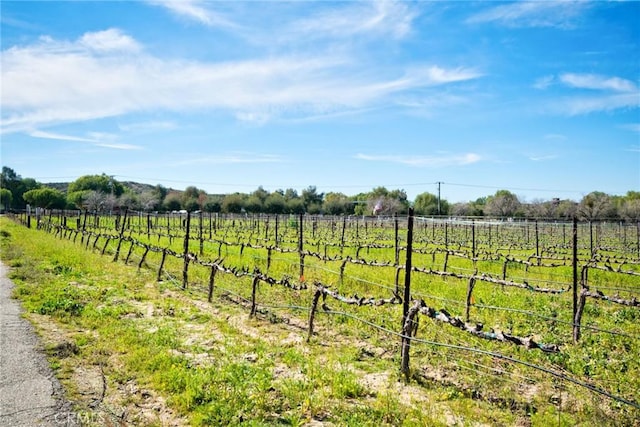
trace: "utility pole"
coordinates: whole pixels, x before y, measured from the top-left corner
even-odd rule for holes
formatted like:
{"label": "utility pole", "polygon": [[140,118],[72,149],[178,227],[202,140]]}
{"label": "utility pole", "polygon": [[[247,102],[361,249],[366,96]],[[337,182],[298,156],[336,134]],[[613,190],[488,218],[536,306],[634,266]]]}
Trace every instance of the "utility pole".
{"label": "utility pole", "polygon": [[438,185],[437,202],[437,211],[438,215],[441,215],[441,184],[444,183],[439,181],[435,183]]}

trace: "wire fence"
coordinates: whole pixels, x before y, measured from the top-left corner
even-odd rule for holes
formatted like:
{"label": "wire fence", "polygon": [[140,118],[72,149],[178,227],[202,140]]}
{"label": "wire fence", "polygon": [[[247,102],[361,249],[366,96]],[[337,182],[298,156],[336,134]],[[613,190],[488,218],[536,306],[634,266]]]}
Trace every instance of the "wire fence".
{"label": "wire fence", "polygon": [[[576,331],[586,330],[637,340],[637,334],[581,323],[587,299],[638,309],[640,288],[640,225],[618,223],[561,223],[490,221],[387,217],[365,218],[287,216],[155,215],[125,212],[119,215],[68,215],[52,212],[44,212],[34,219],[38,228],[81,244],[117,260],[122,254],[125,264],[134,259],[139,266],[157,271],[158,280],[168,280],[177,287],[197,286],[207,293],[210,301],[214,292],[235,297],[237,302],[246,305],[254,316],[259,310],[303,311],[309,314],[308,339],[312,338],[314,314],[348,317],[390,337],[402,340],[402,347],[418,346],[443,347],[463,353],[478,354],[526,367],[640,410],[637,401],[611,392],[562,371],[478,347],[417,338],[418,315],[434,319],[471,334],[470,342],[477,338],[497,340],[547,352],[558,352],[561,346],[537,342],[530,336],[520,337],[498,330],[482,331],[483,324],[470,322],[470,310],[514,313],[528,318],[571,327],[576,342]],[[573,310],[562,319],[559,312],[554,315],[473,301],[476,283],[518,289],[522,292],[552,294],[556,299],[573,294]],[[352,312],[329,309],[326,298],[354,307],[403,306],[402,329],[397,331]],[[259,303],[256,291],[259,281],[312,295],[311,305]],[[433,279],[466,283],[465,298],[459,299],[428,292],[429,286],[411,286],[412,276],[429,278],[414,280],[429,283]],[[237,279],[252,278],[251,298],[215,279],[218,272]],[[465,308],[465,319],[428,306],[424,301],[436,301]],[[209,270],[208,283],[197,278],[190,279],[190,265]],[[372,294],[364,296],[340,292],[358,283]],[[168,257],[182,263],[182,272],[168,267]],[[289,274],[279,278],[270,275],[276,265]],[[32,226],[31,215],[16,216],[25,225]],[[347,266],[357,271],[367,270],[366,278],[350,272]],[[401,369],[410,363],[403,350]],[[601,290],[616,292],[613,296],[605,295]],[[490,375],[501,375],[489,366]],[[416,308],[409,318],[411,303]],[[382,281],[371,278],[389,278]]]}

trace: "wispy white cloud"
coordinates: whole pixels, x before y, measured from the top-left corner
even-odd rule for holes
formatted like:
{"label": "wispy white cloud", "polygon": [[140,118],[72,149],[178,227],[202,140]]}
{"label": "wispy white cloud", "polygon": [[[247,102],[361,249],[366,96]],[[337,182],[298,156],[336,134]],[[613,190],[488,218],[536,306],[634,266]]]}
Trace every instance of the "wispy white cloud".
{"label": "wispy white cloud", "polygon": [[133,38],[123,33],[120,29],[114,28],[113,28],[102,31],[86,33],[79,39],[78,44],[91,50],[99,52],[124,51],[136,52],[140,50],[141,46]]}
{"label": "wispy white cloud", "polygon": [[83,137],[39,130],[35,130],[28,132],[28,135],[35,138],[57,140],[62,141],[79,142],[88,143],[94,146],[113,149],[126,150],[142,150],[141,146],[129,144],[123,144],[115,142],[116,136],[112,134],[108,134],[97,132],[89,132],[87,137]]}
{"label": "wispy white cloud", "polygon": [[391,0],[376,0],[378,1],[358,2],[349,3],[346,7],[336,8],[320,13],[313,17],[296,21],[289,27],[288,32],[301,34],[307,37],[319,38],[328,37],[343,37],[364,34],[374,34],[382,36],[389,36],[398,38],[403,37],[411,31],[412,21],[417,15],[416,11],[412,9],[408,3]]}
{"label": "wispy white cloud", "polygon": [[28,135],[35,138],[45,139],[60,140],[78,142],[84,142],[95,143],[100,142],[95,139],[62,134],[58,133],[42,131],[38,130],[34,130],[28,133]]}
{"label": "wispy white cloud", "polygon": [[420,82],[425,85],[439,85],[475,79],[481,77],[483,73],[471,68],[458,67],[448,69],[437,66],[431,66],[427,67],[414,68],[406,74],[410,81]]}
{"label": "wispy white cloud", "polygon": [[569,86],[576,88],[599,90],[609,90],[619,92],[633,92],[638,90],[637,86],[629,80],[616,77],[610,77],[591,74],[587,74],[565,73],[560,76],[560,81]]}
{"label": "wispy white cloud", "polygon": [[532,161],[536,162],[552,160],[553,160],[559,157],[556,155],[533,155],[528,158]]}
{"label": "wispy white cloud", "polygon": [[[637,85],[630,80],[615,76],[607,76],[584,73],[564,73],[558,76],[557,81],[569,90],[568,94],[551,102],[548,108],[548,112],[565,115],[580,115],[604,111],[612,111],[620,109],[640,108],[640,91]],[[586,95],[584,90],[591,91]],[[577,90],[583,90],[578,94]]]}
{"label": "wispy white cloud", "polygon": [[491,7],[469,17],[466,22],[469,23],[488,23],[495,22],[510,27],[554,27],[566,29],[574,27],[577,19],[589,5],[586,1],[520,1]]}
{"label": "wispy white cloud", "polygon": [[544,134],[544,139],[547,140],[558,141],[562,141],[567,140],[567,137],[565,135],[561,134],[546,134],[545,136]]}
{"label": "wispy white cloud", "polygon": [[211,9],[212,2],[208,2],[197,0],[148,0],[147,3],[156,6],[162,7],[168,10],[175,15],[191,20],[195,21],[201,24],[212,27],[217,27],[236,28],[239,26],[221,14]]}
{"label": "wispy white cloud", "polygon": [[432,167],[461,166],[476,163],[482,160],[482,156],[475,153],[469,153],[433,156],[416,156],[394,155],[372,155],[359,153],[353,158],[369,161],[396,163],[417,167]]}
{"label": "wispy white cloud", "polygon": [[93,145],[97,146],[112,149],[123,150],[140,150],[144,149],[140,146],[130,144],[108,143],[98,143]]}
{"label": "wispy white cloud", "polygon": [[548,75],[550,76],[544,76],[537,79],[536,80],[533,85],[534,88],[544,90],[542,89],[546,89],[555,81],[555,77],[552,75]]}
{"label": "wispy white cloud", "polygon": [[128,132],[147,133],[159,131],[167,131],[176,129],[178,125],[172,121],[148,121],[144,122],[138,122],[118,125],[118,128],[123,131]]}
{"label": "wispy white cloud", "polygon": [[262,121],[279,116],[333,113],[393,103],[397,95],[416,88],[437,86],[477,78],[482,74],[472,69],[460,67],[450,69],[435,65],[412,69],[395,78],[368,69],[364,70],[343,56],[322,55],[308,56],[296,55],[230,62],[214,62],[167,60],[147,54],[133,39],[117,29],[105,32],[87,33],[74,42],[61,42],[49,39],[24,47],[13,47],[3,51],[2,83],[2,132],[22,131],[60,123],[82,121],[152,110],[184,111],[211,108],[229,112],[241,120]]}
{"label": "wispy white cloud", "polygon": [[640,107],[640,100],[638,92],[625,94],[609,95],[585,97],[576,97],[565,99],[559,106],[559,111],[571,115],[579,115],[602,111],[612,111],[625,108],[636,108]]}

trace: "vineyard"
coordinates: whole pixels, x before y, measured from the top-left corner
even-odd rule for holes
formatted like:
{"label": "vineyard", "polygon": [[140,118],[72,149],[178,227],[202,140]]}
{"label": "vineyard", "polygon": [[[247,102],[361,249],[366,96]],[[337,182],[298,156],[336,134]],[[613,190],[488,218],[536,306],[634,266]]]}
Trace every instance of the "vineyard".
{"label": "vineyard", "polygon": [[158,282],[169,283],[203,301],[218,299],[245,309],[248,316],[267,322],[295,324],[307,345],[337,342],[346,337],[363,343],[358,358],[388,359],[397,367],[398,379],[427,389],[442,388],[452,394],[487,402],[491,406],[529,415],[546,411],[563,415],[619,425],[635,425],[640,417],[640,224],[527,221],[523,222],[407,217],[336,217],[297,215],[152,214],[133,212],[105,215],[47,210],[36,215],[16,215],[16,221],[134,268],[152,271]]}

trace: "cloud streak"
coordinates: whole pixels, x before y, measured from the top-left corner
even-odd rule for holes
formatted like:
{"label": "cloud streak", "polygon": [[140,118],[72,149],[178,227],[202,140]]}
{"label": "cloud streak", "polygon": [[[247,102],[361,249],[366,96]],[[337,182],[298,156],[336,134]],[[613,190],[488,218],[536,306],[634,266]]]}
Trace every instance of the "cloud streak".
{"label": "cloud streak", "polygon": [[111,142],[113,135],[111,135],[100,133],[89,133],[89,138],[63,134],[54,132],[50,132],[38,130],[28,131],[28,135],[34,138],[47,139],[61,141],[80,142],[89,143],[94,146],[120,150],[142,150],[141,146]]}
{"label": "cloud streak", "polygon": [[110,30],[87,33],[74,42],[62,42],[46,38],[32,45],[7,49],[3,52],[2,133],[20,131],[56,124],[89,120],[152,110],[181,111],[213,109],[230,113],[242,120],[264,121],[277,116],[300,116],[333,113],[392,103],[397,95],[417,88],[443,85],[477,78],[481,74],[471,69],[459,67],[450,69],[435,65],[424,68],[415,68],[396,77],[382,76],[361,66],[342,56],[326,55],[308,56],[304,55],[272,56],[262,59],[216,62],[163,59],[147,54],[136,41],[119,30]]}
{"label": "cloud streak", "polygon": [[499,6],[491,7],[468,18],[466,22],[471,24],[492,23],[497,23],[509,27],[555,27],[565,29],[573,28],[577,19],[588,5],[588,3],[583,1],[521,1],[519,2],[504,4]]}
{"label": "cloud streak", "polygon": [[395,163],[416,167],[435,167],[458,166],[462,166],[476,163],[482,160],[481,156],[475,153],[468,153],[437,156],[415,156],[393,155],[373,155],[358,153],[354,158],[367,161],[371,161]]}
{"label": "cloud streak", "polygon": [[209,8],[206,2],[197,0],[150,0],[146,2],[151,5],[165,8],[171,13],[206,26],[212,27],[235,28],[239,27],[235,23]]}
{"label": "cloud streak", "polygon": [[[637,85],[630,80],[614,76],[607,76],[585,73],[563,73],[556,78],[552,76],[545,77],[544,80],[549,82],[556,81],[566,89],[567,95],[558,98],[551,103],[548,112],[571,116],[588,114],[596,112],[606,112],[623,109],[631,109],[640,107],[640,91]],[[545,83],[544,88],[549,85]]]}
{"label": "cloud streak", "polygon": [[399,38],[406,36],[411,30],[413,20],[417,15],[415,11],[410,8],[408,4],[400,1],[381,0],[370,2],[355,2],[346,7],[338,9],[333,9],[318,14],[314,17],[297,21],[290,26],[289,31],[293,33],[302,34],[308,37],[349,37],[358,35],[369,34]]}

